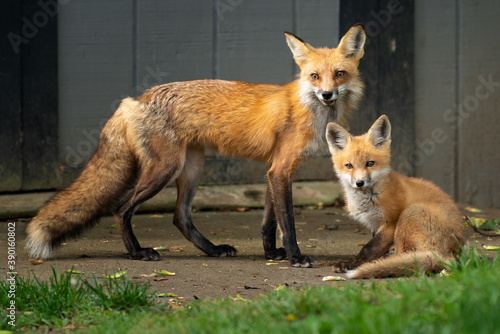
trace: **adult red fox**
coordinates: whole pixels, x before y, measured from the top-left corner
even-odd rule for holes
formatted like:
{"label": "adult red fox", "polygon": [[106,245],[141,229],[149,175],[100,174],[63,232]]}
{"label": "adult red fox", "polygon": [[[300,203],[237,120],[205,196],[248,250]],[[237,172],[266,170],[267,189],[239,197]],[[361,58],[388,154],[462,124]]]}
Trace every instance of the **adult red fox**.
{"label": "adult red fox", "polygon": [[[95,223],[109,208],[113,208],[118,227],[131,258],[141,260],[158,260],[159,254],[151,248],[142,248],[132,231],[131,218],[138,205],[152,197],[171,181],[176,180],[178,192],[174,223],[189,241],[210,256],[234,256],[237,250],[228,245],[214,245],[197,231],[191,220],[191,204],[197,188],[198,178],[204,162],[204,148],[210,148],[225,154],[256,159],[270,164],[265,213],[262,228],[265,256],[270,259],[281,259],[287,257],[293,266],[308,267],[314,262],[310,257],[302,255],[296,241],[292,202],[292,177],[300,161],[314,152],[325,139],[326,124],[332,121],[344,121],[355,107],[362,96],[363,84],[359,77],[358,64],[364,53],[365,33],[362,25],[358,24],[350,29],[335,49],[315,48],[290,33],[285,32],[286,40],[301,71],[299,79],[283,85],[255,84],[234,81],[206,80],[168,83],[151,88],[138,98],[125,98],[102,131],[98,148],[85,169],[72,185],[59,193],[43,207],[27,227],[27,245],[33,258],[48,258],[51,254],[52,248],[68,237]],[[276,248],[276,225],[281,229],[284,248]]]}
{"label": "adult red fox", "polygon": [[[420,179],[403,176],[390,168],[391,125],[387,116],[383,115],[375,122],[367,133],[361,136],[353,137],[344,128],[334,123],[328,124],[326,135],[336,172],[345,192],[348,210],[351,216],[371,230],[375,235],[361,250],[357,256],[346,262],[335,263],[335,271],[340,272],[348,270],[347,277],[354,278],[384,277],[402,275],[414,272],[419,265],[427,272],[435,272],[443,269],[442,262],[455,257],[464,241],[465,226],[462,216],[453,200],[433,183]],[[397,253],[383,258],[394,243]]]}

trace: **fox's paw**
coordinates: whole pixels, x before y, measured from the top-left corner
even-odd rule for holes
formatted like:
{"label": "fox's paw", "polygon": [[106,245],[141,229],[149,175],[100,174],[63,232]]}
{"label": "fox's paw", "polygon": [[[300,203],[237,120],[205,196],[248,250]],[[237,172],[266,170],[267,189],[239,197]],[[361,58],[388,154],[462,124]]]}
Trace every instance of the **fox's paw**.
{"label": "fox's paw", "polygon": [[231,257],[236,256],[237,250],[233,247],[229,245],[223,244],[221,245],[215,246],[214,250],[211,254],[207,254],[210,256],[215,257]]}
{"label": "fox's paw", "polygon": [[306,255],[302,256],[296,257],[292,257],[290,261],[291,265],[294,267],[306,268],[314,266],[315,262],[313,259]]}
{"label": "fox's paw", "polygon": [[283,248],[277,248],[279,249],[265,250],[265,253],[266,259],[275,260],[275,261],[282,260],[287,258],[286,250]]}
{"label": "fox's paw", "polygon": [[157,251],[152,248],[142,248],[134,254],[130,254],[131,259],[135,260],[148,261],[158,261],[160,257],[160,255]]}

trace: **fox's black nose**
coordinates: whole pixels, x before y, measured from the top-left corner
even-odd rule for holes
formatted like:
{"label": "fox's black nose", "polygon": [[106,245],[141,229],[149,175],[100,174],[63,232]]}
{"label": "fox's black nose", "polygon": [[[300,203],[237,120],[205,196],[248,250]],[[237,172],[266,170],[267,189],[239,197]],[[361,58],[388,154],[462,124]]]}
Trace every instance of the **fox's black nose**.
{"label": "fox's black nose", "polygon": [[322,98],[326,100],[328,100],[332,98],[333,94],[333,92],[329,91],[323,91],[322,94]]}
{"label": "fox's black nose", "polygon": [[363,180],[360,180],[356,181],[357,188],[358,187],[363,187],[364,183],[364,181]]}

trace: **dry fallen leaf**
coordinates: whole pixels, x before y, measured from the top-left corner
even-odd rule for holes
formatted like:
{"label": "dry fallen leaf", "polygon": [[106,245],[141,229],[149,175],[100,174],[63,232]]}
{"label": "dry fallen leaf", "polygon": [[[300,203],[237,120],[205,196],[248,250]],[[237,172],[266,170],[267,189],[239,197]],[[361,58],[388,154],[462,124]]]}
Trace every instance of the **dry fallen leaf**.
{"label": "dry fallen leaf", "polygon": [[345,281],[346,279],[342,277],[338,276],[326,276],[322,278],[322,281]]}
{"label": "dry fallen leaf", "polygon": [[175,294],[171,293],[161,293],[156,296],[158,297],[179,297]]}
{"label": "dry fallen leaf", "polygon": [[470,207],[466,207],[465,210],[467,210],[467,211],[476,213],[478,212],[482,212],[482,210],[477,208],[472,207],[468,206]]}
{"label": "dry fallen leaf", "polygon": [[103,274],[104,277],[110,279],[115,279],[122,276],[126,273],[128,272],[126,271],[122,271],[109,275],[105,275]]}
{"label": "dry fallen leaf", "polygon": [[159,275],[152,273],[154,274],[142,274],[139,276],[144,277],[150,278],[152,277],[156,277]]}
{"label": "dry fallen leaf", "polygon": [[31,259],[31,257],[28,261],[33,265],[38,265],[43,263],[45,261],[42,259]]}
{"label": "dry fallen leaf", "polygon": [[167,276],[174,276],[175,274],[176,273],[172,273],[165,270],[155,270],[155,273],[160,275]]}
{"label": "dry fallen leaf", "polygon": [[84,272],[72,269],[68,269],[66,272],[69,274],[78,274],[76,275],[84,274]]}

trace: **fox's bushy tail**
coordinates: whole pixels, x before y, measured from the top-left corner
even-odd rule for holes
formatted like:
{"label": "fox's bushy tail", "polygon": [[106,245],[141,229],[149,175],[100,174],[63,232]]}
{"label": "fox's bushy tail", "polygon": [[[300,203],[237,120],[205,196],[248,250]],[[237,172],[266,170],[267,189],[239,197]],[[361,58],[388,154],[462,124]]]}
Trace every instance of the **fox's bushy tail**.
{"label": "fox's bushy tail", "polygon": [[363,264],[347,273],[347,278],[380,278],[398,276],[405,276],[414,275],[417,271],[422,271],[426,273],[433,272],[438,272],[444,269],[443,262],[448,262],[448,259],[444,259],[441,255],[431,251],[418,251],[416,252],[412,252],[395,254],[367,263]]}
{"label": "fox's bushy tail", "polygon": [[47,258],[51,256],[53,247],[57,246],[66,238],[77,235],[85,229],[92,226],[122,198],[130,187],[136,172],[136,162],[126,138],[127,126],[123,119],[130,109],[138,106],[139,102],[129,98],[124,100],[113,117],[109,120],[100,137],[98,148],[81,175],[67,188],[59,193],[43,207],[27,226],[27,247],[32,258]]}

